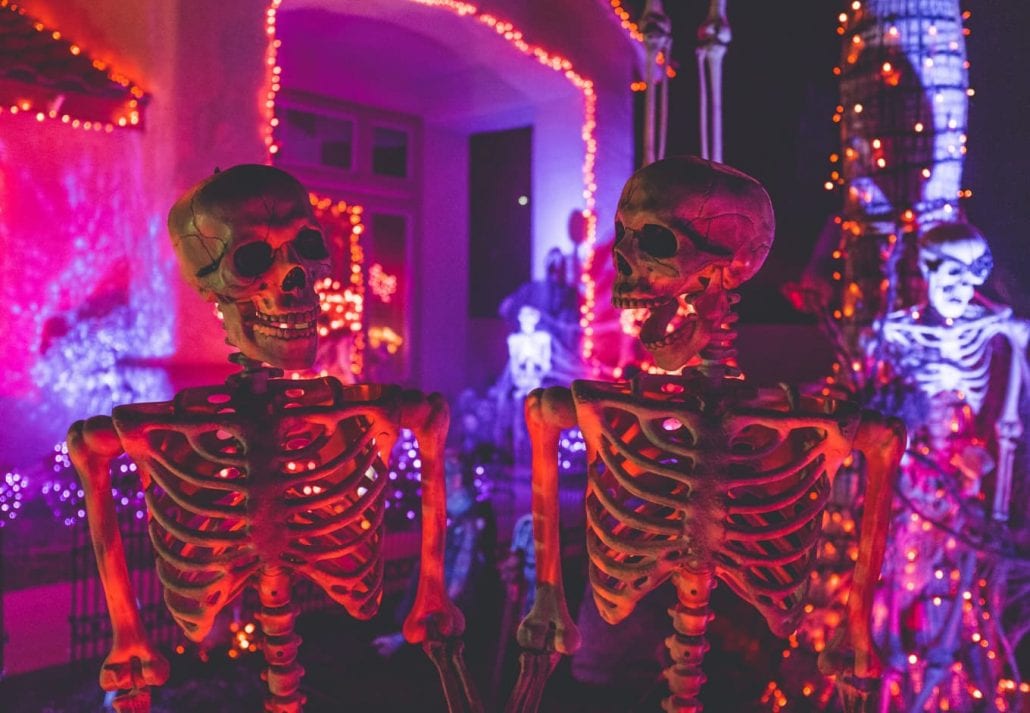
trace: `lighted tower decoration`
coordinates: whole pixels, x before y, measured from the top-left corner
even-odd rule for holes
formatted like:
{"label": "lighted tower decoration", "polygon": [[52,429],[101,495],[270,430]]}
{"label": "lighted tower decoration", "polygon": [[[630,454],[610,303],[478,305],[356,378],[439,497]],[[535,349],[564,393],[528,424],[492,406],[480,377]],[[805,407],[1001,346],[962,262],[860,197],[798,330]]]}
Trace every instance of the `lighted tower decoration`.
{"label": "lighted tower decoration", "polygon": [[832,179],[843,188],[842,240],[836,255],[842,262],[832,276],[843,283],[833,315],[839,324],[842,349],[847,358],[843,378],[862,382],[873,360],[870,352],[879,320],[897,305],[913,303],[919,275],[914,266],[915,237],[938,222],[957,220],[960,213],[961,177],[966,138],[968,76],[962,16],[958,0],[856,0],[839,17],[843,47],[839,73],[841,98],[834,119],[841,124],[841,164]]}
{"label": "lighted tower decoration", "polygon": [[[1009,309],[973,296],[990,269],[990,254],[982,237],[962,221],[958,200],[971,194],[960,187],[968,96],[963,20],[958,1],[855,0],[839,18],[842,39],[841,102],[833,119],[842,125],[841,165],[827,186],[844,185],[843,231],[832,278],[843,286],[831,308],[842,359],[834,382],[904,416],[912,436],[895,497],[892,531],[877,607],[877,637],[886,665],[881,710],[1010,710],[1015,683],[1001,678],[1004,667],[1017,668],[1013,651],[1019,633],[1005,627],[1023,617],[1005,617],[1005,608],[1020,601],[1004,591],[1014,558],[1004,525],[992,523],[980,489],[985,475],[999,483],[994,518],[1007,519],[1006,465],[991,477],[995,463],[985,447],[989,435],[974,424],[990,378],[991,338],[1008,335],[1014,353],[1005,410],[999,423],[1000,463],[1012,463],[1007,444],[1021,428],[1014,408],[1025,341]],[[839,574],[839,564],[852,556],[850,534],[855,532],[857,497],[846,497],[826,525],[813,589],[823,595],[788,653],[780,681],[770,684],[765,700],[773,710],[823,710],[829,703],[825,681],[801,663],[825,644],[848,584]],[[926,281],[929,304],[920,303]]]}

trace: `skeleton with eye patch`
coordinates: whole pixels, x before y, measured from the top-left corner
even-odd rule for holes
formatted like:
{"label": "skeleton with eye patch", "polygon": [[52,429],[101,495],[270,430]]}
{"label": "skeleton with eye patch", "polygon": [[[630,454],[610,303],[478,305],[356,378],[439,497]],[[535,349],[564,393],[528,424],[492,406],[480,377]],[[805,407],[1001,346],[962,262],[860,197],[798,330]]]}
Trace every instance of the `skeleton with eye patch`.
{"label": "skeleton with eye patch", "polygon": [[[1029,376],[1026,355],[1028,324],[1013,317],[1010,307],[993,304],[976,292],[992,268],[992,254],[983,236],[972,226],[962,222],[935,225],[919,238],[919,263],[927,288],[927,304],[888,315],[883,328],[884,378],[901,387],[914,407],[906,409],[912,443],[901,473],[888,559],[879,596],[884,614],[877,627],[888,664],[886,675],[906,710],[941,709],[967,697],[952,691],[995,691],[1003,675],[1002,662],[984,644],[1002,639],[1004,622],[991,619],[991,612],[1001,611],[1006,603],[987,589],[988,580],[1004,589],[1005,574],[976,548],[968,545],[970,535],[989,528],[987,516],[1004,524],[1009,518],[1014,456],[1023,428],[1018,411],[1021,389]],[[989,452],[987,435],[978,421],[990,393],[1005,393],[995,428],[996,457]],[[997,351],[1007,343],[1010,352],[1007,384],[997,385]],[[994,471],[994,497],[990,517],[979,502],[986,478]]]}
{"label": "skeleton with eye patch", "polygon": [[537,579],[535,605],[519,629],[523,670],[509,711],[535,711],[555,653],[575,652],[580,638],[565,603],[558,538],[557,445],[561,429],[579,425],[587,445],[586,536],[592,597],[603,619],[615,625],[629,615],[643,596],[670,579],[680,602],[670,611],[674,632],[666,641],[673,664],[665,671],[671,694],[663,703],[664,711],[699,713],[711,590],[718,579],[761,612],[776,635],[790,635],[802,615],[831,479],[854,447],[865,455],[869,470],[865,515],[847,621],[821,660],[827,670],[864,679],[877,675],[878,661],[869,635],[872,595],[884,550],[892,480],[905,440],[902,424],[845,402],[803,395],[794,387],[761,388],[748,383],[733,363],[735,289],[757,272],[772,245],[774,217],[770,200],[758,181],[727,166],[691,157],[664,159],[638,170],[626,184],[618,205],[614,257],[617,274],[612,301],[616,307],[649,311],[638,337],[660,368],[681,374],[642,375],[627,383],[575,381],[571,387],[534,390],[525,403],[533,451],[533,502]]}
{"label": "skeleton with eye patch", "polygon": [[[1007,521],[1011,492],[1012,465],[1017,442],[1023,430],[1018,411],[1020,393],[1028,376],[1026,353],[1028,338],[1028,322],[1014,318],[1010,307],[994,304],[977,294],[976,288],[983,284],[994,264],[987,241],[973,226],[963,223],[946,223],[932,228],[920,238],[919,265],[927,286],[927,304],[891,314],[884,323],[883,338],[887,365],[896,377],[917,387],[930,403],[948,401],[979,415],[990,386],[991,366],[998,337],[1008,341],[1012,354],[1002,410],[995,427],[998,444],[998,462],[993,512],[994,519]],[[930,447],[940,451],[945,445],[939,437]],[[952,420],[946,414],[942,420],[944,426]]]}
{"label": "skeleton with eye patch", "polygon": [[289,174],[268,166],[240,165],[211,176],[190,189],[170,210],[168,229],[185,279],[223,313],[228,343],[240,351],[229,358],[243,368],[221,385],[182,390],[170,402],[119,406],[112,414],[74,423],[68,437],[70,456],[83,482],[90,532],[113,626],[113,647],[99,676],[103,689],[128,691],[114,700],[118,711],[149,711],[150,687],[164,683],[169,664],[148,641],[133,594],[111,494],[110,462],[124,452],[137,462],[146,498],[149,532],[168,609],[189,639],[200,642],[209,633],[219,612],[250,586],[258,590],[268,693],[264,710],[275,713],[300,713],[304,703],[290,586],[297,577],[309,579],[356,618],[367,619],[376,613],[382,596],[384,491],[388,456],[401,428],[411,428],[419,441],[422,462],[423,532],[419,588],[403,632],[409,642],[422,642],[438,667],[451,710],[476,710],[461,658],[462,615],[448,599],[442,578],[446,519],[443,452],[449,418],[446,402],[439,396],[373,384],[344,387],[334,378],[282,379],[282,369],[309,368],[317,350],[315,281],[329,273],[331,259],[305,189]]}

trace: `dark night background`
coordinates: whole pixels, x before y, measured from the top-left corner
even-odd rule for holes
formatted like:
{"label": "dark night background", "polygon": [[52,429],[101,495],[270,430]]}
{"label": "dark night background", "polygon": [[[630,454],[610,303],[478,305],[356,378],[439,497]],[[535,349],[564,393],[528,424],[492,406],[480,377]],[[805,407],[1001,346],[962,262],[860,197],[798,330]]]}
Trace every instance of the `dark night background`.
{"label": "dark night background", "polygon": [[[724,161],[760,179],[767,187],[777,212],[777,240],[763,270],[745,290],[741,310],[744,321],[776,322],[807,321],[808,317],[795,313],[778,291],[783,282],[797,279],[826,220],[840,208],[840,191],[828,192],[822,187],[831,169],[828,156],[839,149],[839,126],[830,120],[838,100],[838,84],[831,70],[839,62],[840,38],[836,33],[837,15],[845,8],[845,2],[820,0],[728,0],[728,13],[733,35],[723,66]],[[1024,241],[1024,227],[1030,220],[1025,172],[1030,164],[1030,139],[1026,126],[1030,112],[1030,53],[1025,32],[1030,23],[1030,4],[1024,0],[994,0],[962,3],[970,12],[967,54],[971,64],[969,81],[976,94],[969,101],[969,152],[965,160],[963,187],[972,189],[973,197],[963,203],[968,220],[980,228],[992,246],[996,267],[986,291],[1015,308],[1017,314],[1030,315],[1030,263]],[[673,57],[679,72],[670,85],[669,155],[698,152],[697,76],[695,31],[707,12],[707,3],[666,0],[665,9],[672,21],[674,36]],[[630,7],[639,18],[642,0]]]}

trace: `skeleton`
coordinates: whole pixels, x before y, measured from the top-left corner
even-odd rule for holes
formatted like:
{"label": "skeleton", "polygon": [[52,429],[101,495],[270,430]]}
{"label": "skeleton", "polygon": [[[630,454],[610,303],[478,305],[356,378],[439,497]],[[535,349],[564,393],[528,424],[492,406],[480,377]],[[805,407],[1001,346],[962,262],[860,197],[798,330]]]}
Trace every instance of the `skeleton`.
{"label": "skeleton", "polygon": [[541,317],[540,311],[529,305],[523,305],[520,309],[518,315],[520,330],[508,336],[509,363],[510,374],[514,388],[514,395],[521,401],[530,391],[540,386],[543,380],[551,371],[552,338],[549,332],[536,329]]}
{"label": "skeleton", "polygon": [[701,661],[705,651],[710,592],[718,578],[760,611],[776,634],[787,636],[801,616],[830,479],[854,446],[865,454],[870,474],[861,545],[847,623],[822,659],[826,669],[867,678],[876,674],[879,664],[870,642],[871,596],[882,558],[890,503],[890,477],[900,457],[905,438],[901,423],[832,399],[802,396],[793,387],[757,388],[748,384],[733,364],[733,289],[752,276],[764,261],[773,237],[773,213],[768,197],[756,180],[728,167],[689,156],[659,161],[638,171],[625,186],[617,211],[613,303],[620,308],[651,310],[639,336],[661,369],[674,370],[701,359],[680,375],[642,376],[629,383],[574,382],[571,390],[553,388],[532,392],[525,405],[533,449],[533,507],[537,557],[537,599],[519,631],[524,667],[512,710],[534,710],[548,666],[538,658],[552,650],[566,655],[576,650],[580,638],[567,609],[563,590],[558,539],[557,442],[560,430],[579,424],[587,444],[589,465],[586,504],[590,583],[602,618],[613,624],[625,618],[644,595],[671,578],[680,601],[671,612],[675,633],[665,641],[674,663],[665,672],[672,694],[663,704],[666,711],[700,712]]}
{"label": "skeleton", "polygon": [[891,314],[884,326],[884,339],[892,368],[902,378],[910,381],[931,401],[953,396],[979,414],[988,391],[995,338],[1001,336],[1009,342],[1012,354],[1003,407],[995,428],[998,444],[998,461],[993,517],[1002,521],[1008,520],[1013,461],[1018,440],[1024,429],[1018,413],[1020,391],[1028,377],[1026,354],[1028,338],[1028,323],[1013,317],[1011,308],[992,304],[976,294],[975,288],[984,283],[994,263],[987,243],[975,228],[966,224],[953,223],[938,225],[922,236],[919,260],[920,269],[927,284],[928,306]]}
{"label": "skeleton", "polygon": [[184,277],[222,312],[229,343],[241,351],[230,358],[245,368],[221,385],[183,390],[171,402],[119,406],[110,417],[98,416],[71,426],[68,449],[83,482],[91,536],[113,626],[113,646],[99,677],[104,690],[128,690],[114,701],[118,711],[149,711],[150,687],[165,682],[169,665],[148,640],[133,596],[111,496],[109,463],[124,451],[139,464],[148,509],[149,530],[168,609],[191,640],[202,641],[220,611],[249,585],[258,588],[269,694],[264,709],[277,713],[299,713],[304,703],[290,589],[293,576],[310,578],[354,617],[365,619],[376,613],[382,595],[385,461],[401,427],[413,429],[422,450],[424,496],[421,578],[415,604],[403,627],[408,641],[423,642],[440,669],[447,697],[455,702],[467,696],[457,637],[464,627],[462,615],[446,597],[442,574],[445,516],[442,449],[448,423],[448,410],[442,397],[377,385],[344,386],[334,379],[280,380],[281,368],[308,368],[317,350],[315,281],[329,272],[330,258],[304,188],[288,174],[270,167],[241,165],[214,175],[189,190],[170,210],[169,229]]}
{"label": "skeleton", "polygon": [[[913,427],[913,457],[906,462],[899,484],[900,501],[892,536],[892,564],[885,572],[881,597],[886,607],[883,628],[890,678],[912,690],[905,701],[906,710],[922,711],[940,691],[955,690],[945,679],[959,680],[958,689],[994,690],[1001,676],[1001,660],[989,656],[979,642],[1004,640],[1004,632],[982,607],[980,595],[963,600],[958,593],[978,591],[990,577],[991,559],[980,556],[976,548],[956,547],[954,536],[929,527],[932,522],[954,533],[976,530],[981,508],[965,506],[978,500],[984,476],[995,470],[995,491],[992,514],[1000,529],[1008,519],[1014,454],[1023,426],[1018,413],[1019,397],[1026,375],[1027,322],[1014,319],[1010,308],[992,304],[975,293],[993,267],[989,246],[974,227],[953,222],[932,227],[920,240],[919,264],[927,285],[928,304],[889,315],[884,326],[884,358],[890,375],[916,390],[925,400],[927,407]],[[997,465],[987,450],[974,422],[988,395],[994,349],[999,337],[1007,340],[1012,350],[1002,410],[994,426],[997,439]],[[926,666],[917,680],[911,680],[909,654]],[[995,595],[984,594],[992,609],[1000,607]]]}
{"label": "skeleton", "polygon": [[641,20],[641,25],[645,50],[645,108],[643,144],[644,162],[649,163],[665,156],[668,119],[668,95],[669,83],[665,68],[671,59],[672,34],[670,20],[664,11],[662,0],[647,0]]}
{"label": "skeleton", "polygon": [[[697,30],[698,44],[696,51],[698,66],[699,88],[699,113],[701,144],[701,157],[718,162],[722,161],[723,148],[722,131],[722,63],[732,36],[731,28],[726,13],[727,0],[710,0],[708,15]],[[711,83],[711,106],[709,109],[709,78]]]}

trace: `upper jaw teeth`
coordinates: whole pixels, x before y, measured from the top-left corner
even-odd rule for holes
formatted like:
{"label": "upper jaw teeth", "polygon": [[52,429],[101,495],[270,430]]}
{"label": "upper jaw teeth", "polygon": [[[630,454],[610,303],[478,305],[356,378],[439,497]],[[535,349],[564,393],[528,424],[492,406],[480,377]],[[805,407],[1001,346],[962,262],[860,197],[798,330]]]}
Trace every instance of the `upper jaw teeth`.
{"label": "upper jaw teeth", "polygon": [[266,313],[255,309],[255,326],[262,332],[276,336],[282,336],[286,334],[300,336],[314,331],[318,314],[318,308],[311,308],[304,311],[276,313]]}
{"label": "upper jaw teeth", "polygon": [[612,303],[615,308],[622,309],[629,309],[652,308],[666,304],[671,301],[670,298],[637,298],[613,296]]}

